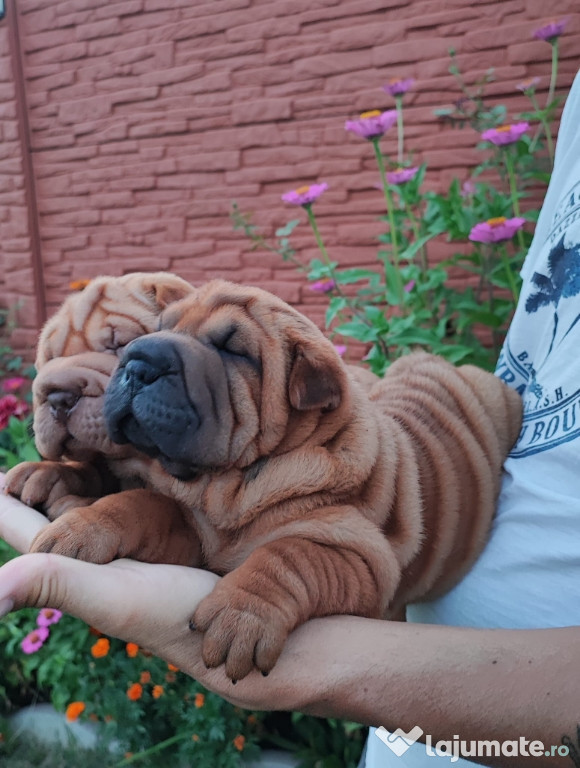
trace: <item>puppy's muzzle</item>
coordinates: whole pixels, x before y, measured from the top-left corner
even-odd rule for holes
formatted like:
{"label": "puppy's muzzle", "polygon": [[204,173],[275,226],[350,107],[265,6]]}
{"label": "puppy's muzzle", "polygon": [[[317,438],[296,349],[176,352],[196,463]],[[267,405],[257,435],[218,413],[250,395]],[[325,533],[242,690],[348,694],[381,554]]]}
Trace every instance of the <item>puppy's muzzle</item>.
{"label": "puppy's muzzle", "polygon": [[200,421],[197,411],[187,394],[179,352],[171,340],[149,336],[132,342],[128,347],[107,389],[104,410],[108,431],[113,441],[121,444],[129,442],[142,451],[153,457],[161,455],[174,458],[181,455],[184,433],[191,435],[197,431]]}
{"label": "puppy's muzzle", "polygon": [[60,390],[48,392],[46,399],[49,405],[51,416],[62,425],[66,425],[70,413],[78,402],[80,398],[79,394],[72,391]]}

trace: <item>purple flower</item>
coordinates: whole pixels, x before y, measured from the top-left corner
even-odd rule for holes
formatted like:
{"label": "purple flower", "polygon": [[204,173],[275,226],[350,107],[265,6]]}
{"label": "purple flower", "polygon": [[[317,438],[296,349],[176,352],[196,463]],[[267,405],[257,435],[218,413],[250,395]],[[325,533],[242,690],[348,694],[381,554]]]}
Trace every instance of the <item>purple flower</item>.
{"label": "purple flower", "polygon": [[396,110],[392,110],[381,112],[377,110],[361,113],[359,120],[346,121],[345,126],[345,130],[353,132],[360,137],[370,140],[380,137],[390,128],[394,125],[397,120],[397,114]]}
{"label": "purple flower", "polygon": [[536,76],[537,77],[531,77],[521,82],[516,85],[516,89],[524,93],[534,92],[536,88],[541,81],[541,78]]}
{"label": "purple flower", "polygon": [[46,627],[38,627],[38,628],[29,633],[22,641],[20,645],[22,650],[25,654],[31,654],[37,652],[43,645],[49,636],[49,629]]}
{"label": "purple flower", "polygon": [[45,608],[40,610],[36,620],[39,627],[47,627],[51,625],[59,622],[62,617],[62,612],[56,609]]}
{"label": "purple flower", "polygon": [[383,90],[390,95],[394,97],[405,94],[414,84],[414,79],[410,78],[392,78],[388,83],[382,86]]}
{"label": "purple flower", "polygon": [[327,293],[333,290],[336,286],[335,281],[331,278],[326,278],[315,282],[309,285],[309,289],[315,292],[320,293]]}
{"label": "purple flower", "polygon": [[517,142],[524,133],[528,130],[529,126],[528,122],[519,122],[519,123],[503,125],[496,128],[492,128],[485,131],[481,134],[481,138],[485,141],[489,141],[497,146],[505,146]]}
{"label": "purple flower", "polygon": [[411,280],[406,284],[404,286],[404,291],[408,293],[409,292],[413,289],[416,283],[416,281],[415,280]]}
{"label": "purple flower", "polygon": [[346,345],[341,345],[335,344],[334,347],[339,356],[341,356],[341,357],[346,353],[347,349]]}
{"label": "purple flower", "polygon": [[460,193],[463,198],[469,197],[475,193],[476,189],[475,184],[472,180],[468,179],[463,184],[461,189],[461,193]]}
{"label": "purple flower", "polygon": [[19,376],[6,379],[2,382],[2,388],[4,392],[12,393],[16,391],[22,387],[26,383],[26,379]]}
{"label": "purple flower", "polygon": [[511,239],[517,231],[521,229],[525,223],[525,219],[518,217],[507,219],[504,217],[497,217],[477,224],[470,230],[469,239],[472,241],[486,243],[495,243]]}
{"label": "purple flower", "polygon": [[533,38],[546,41],[551,43],[557,39],[563,32],[570,19],[566,18],[559,21],[552,21],[537,29],[533,33]]}
{"label": "purple flower", "polygon": [[386,174],[389,184],[399,184],[407,182],[413,179],[416,175],[420,167],[399,168]]}
{"label": "purple flower", "polygon": [[306,206],[311,204],[319,198],[328,188],[328,183],[322,183],[301,187],[283,194],[281,199],[285,202],[296,205]]}

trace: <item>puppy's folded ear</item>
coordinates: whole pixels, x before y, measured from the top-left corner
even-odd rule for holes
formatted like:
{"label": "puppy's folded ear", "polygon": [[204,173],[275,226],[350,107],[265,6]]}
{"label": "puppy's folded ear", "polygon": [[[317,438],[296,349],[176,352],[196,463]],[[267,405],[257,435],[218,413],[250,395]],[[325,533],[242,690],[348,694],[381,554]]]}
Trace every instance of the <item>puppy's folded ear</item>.
{"label": "puppy's folded ear", "polygon": [[143,276],[143,289],[147,296],[151,298],[159,309],[161,311],[169,305],[182,299],[191,294],[194,290],[193,286],[188,283],[183,279],[168,273],[154,273],[149,276]]}
{"label": "puppy's folded ear", "polygon": [[298,345],[295,351],[295,355],[289,378],[289,397],[291,405],[299,411],[306,411],[320,409],[330,411],[336,409],[340,404],[342,399],[344,382],[344,376],[339,359],[334,357],[330,351],[321,347],[317,348],[308,346]]}

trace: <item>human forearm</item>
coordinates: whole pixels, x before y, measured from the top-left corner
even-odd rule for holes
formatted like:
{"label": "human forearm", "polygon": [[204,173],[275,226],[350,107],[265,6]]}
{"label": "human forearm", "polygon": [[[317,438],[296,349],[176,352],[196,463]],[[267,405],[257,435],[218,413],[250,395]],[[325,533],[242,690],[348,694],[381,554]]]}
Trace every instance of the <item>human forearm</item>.
{"label": "human forearm", "polygon": [[[540,740],[547,747],[561,745],[564,735],[574,738],[580,718],[580,697],[574,675],[580,664],[580,628],[524,631],[508,630],[479,630],[381,622],[349,617],[335,617],[313,621],[298,629],[291,637],[278,664],[262,686],[262,698],[258,695],[258,681],[249,680],[249,691],[245,690],[246,681],[239,682],[234,701],[266,707],[277,699],[280,707],[305,711],[322,716],[336,716],[392,729],[400,727],[407,731],[418,724],[434,743],[440,740],[452,741],[454,736],[464,740]],[[481,757],[486,765],[539,765],[537,757]],[[570,758],[555,757],[548,759],[543,755],[541,765],[575,765]]]}
{"label": "human forearm", "polygon": [[[146,564],[122,559],[103,566],[50,555],[30,555],[11,562],[0,572],[0,610],[28,605],[57,607],[81,618],[109,634],[139,643],[174,664],[229,700],[248,708],[300,710],[319,715],[339,716],[392,729],[420,726],[434,743],[458,736],[463,740],[539,739],[547,746],[561,744],[564,734],[572,738],[580,721],[580,697],[577,680],[580,667],[580,628],[524,631],[466,629],[405,624],[341,616],[313,620],[298,628],[289,638],[277,664],[267,678],[254,671],[234,686],[225,674],[223,666],[208,671],[201,658],[201,633],[188,630],[188,622],[198,604],[214,587],[217,576],[190,568]],[[0,497],[0,534],[21,551],[27,551],[34,534],[48,523],[39,514],[13,499]],[[486,765],[574,766],[571,758],[485,758]]]}

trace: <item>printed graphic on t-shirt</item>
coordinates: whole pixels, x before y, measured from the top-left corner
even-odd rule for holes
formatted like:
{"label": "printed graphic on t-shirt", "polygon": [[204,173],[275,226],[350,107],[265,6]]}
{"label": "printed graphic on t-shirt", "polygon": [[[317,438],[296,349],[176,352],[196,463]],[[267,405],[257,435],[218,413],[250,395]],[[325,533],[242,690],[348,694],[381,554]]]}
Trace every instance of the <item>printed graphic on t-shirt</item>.
{"label": "printed graphic on t-shirt", "polygon": [[580,338],[580,182],[564,195],[554,215],[550,231],[543,247],[547,255],[540,263],[545,267],[533,273],[526,295],[521,300],[525,309],[525,318],[520,316],[521,326],[526,328],[525,337],[517,332],[509,334],[499,359],[495,373],[521,394],[524,402],[524,418],[521,433],[510,455],[515,459],[550,449],[580,436],[580,380],[571,382],[566,376],[566,363],[577,358]]}

